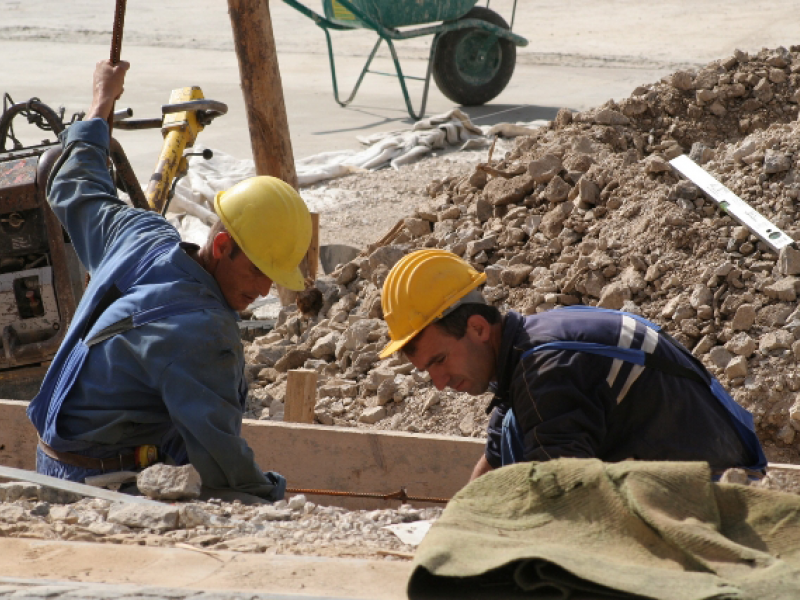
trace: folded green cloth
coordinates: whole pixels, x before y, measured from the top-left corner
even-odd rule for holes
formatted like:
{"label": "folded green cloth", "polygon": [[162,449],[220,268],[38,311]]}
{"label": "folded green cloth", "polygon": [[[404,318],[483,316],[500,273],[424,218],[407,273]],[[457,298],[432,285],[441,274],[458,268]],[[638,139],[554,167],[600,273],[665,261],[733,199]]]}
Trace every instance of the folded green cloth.
{"label": "folded green cloth", "polygon": [[594,459],[561,459],[543,463],[523,463],[492,471],[467,486],[455,496],[418,548],[408,588],[409,599],[533,598],[558,599],[650,598],[660,600],[800,600],[800,496],[741,485],[712,483],[706,463],[642,462],[603,463]]}

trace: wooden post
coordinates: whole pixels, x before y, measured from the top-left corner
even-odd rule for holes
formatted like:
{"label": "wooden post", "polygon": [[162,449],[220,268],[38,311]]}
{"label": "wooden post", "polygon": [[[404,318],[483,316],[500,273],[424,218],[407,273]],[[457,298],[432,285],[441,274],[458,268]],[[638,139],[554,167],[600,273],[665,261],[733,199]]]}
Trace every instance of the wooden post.
{"label": "wooden post", "polygon": [[[268,175],[280,178],[297,189],[298,185],[273,32],[268,0],[228,0],[229,14],[233,30],[234,43],[239,65],[241,86],[244,97],[254,162],[257,175]],[[276,285],[283,306],[295,302],[296,293]],[[302,272],[308,276],[308,267],[305,261],[300,266]]]}
{"label": "wooden post", "polygon": [[296,369],[288,371],[284,411],[284,421],[298,423],[314,423],[314,411],[316,400],[317,372],[307,369]]}

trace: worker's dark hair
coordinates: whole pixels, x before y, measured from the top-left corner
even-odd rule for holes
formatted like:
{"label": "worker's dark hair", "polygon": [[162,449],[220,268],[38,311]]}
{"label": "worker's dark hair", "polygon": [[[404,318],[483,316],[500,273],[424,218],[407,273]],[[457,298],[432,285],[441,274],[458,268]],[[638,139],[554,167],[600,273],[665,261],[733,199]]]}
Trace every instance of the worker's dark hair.
{"label": "worker's dark hair", "polygon": [[[222,220],[218,220],[210,229],[206,244],[210,247],[213,243],[213,241],[218,234],[224,232],[228,232]],[[233,237],[231,236],[231,241],[233,245],[230,256],[231,259],[235,258],[241,251],[241,249]]]}
{"label": "worker's dark hair", "polygon": [[[430,324],[429,327],[438,327],[445,333],[457,339],[463,338],[466,332],[469,318],[474,315],[482,316],[489,324],[493,325],[501,321],[502,315],[496,307],[491,305],[470,303],[459,306],[449,314],[438,320]],[[421,332],[403,346],[402,351],[407,356],[413,356],[417,351],[416,344],[418,339],[422,332]]]}

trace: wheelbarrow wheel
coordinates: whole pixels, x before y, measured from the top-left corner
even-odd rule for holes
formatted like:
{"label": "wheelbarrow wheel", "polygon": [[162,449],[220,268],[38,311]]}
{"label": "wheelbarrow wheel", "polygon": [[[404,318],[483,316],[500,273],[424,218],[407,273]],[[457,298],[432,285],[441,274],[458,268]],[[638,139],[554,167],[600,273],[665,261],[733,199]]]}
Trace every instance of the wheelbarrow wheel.
{"label": "wheelbarrow wheel", "polygon": [[[461,29],[445,33],[439,39],[432,66],[432,72],[436,85],[447,98],[461,105],[474,106],[483,104],[491,100],[501,93],[511,79],[515,67],[516,57],[516,46],[510,40],[498,38],[484,31],[477,29]],[[508,24],[499,14],[485,7],[475,6],[461,19],[479,19],[509,30]]]}

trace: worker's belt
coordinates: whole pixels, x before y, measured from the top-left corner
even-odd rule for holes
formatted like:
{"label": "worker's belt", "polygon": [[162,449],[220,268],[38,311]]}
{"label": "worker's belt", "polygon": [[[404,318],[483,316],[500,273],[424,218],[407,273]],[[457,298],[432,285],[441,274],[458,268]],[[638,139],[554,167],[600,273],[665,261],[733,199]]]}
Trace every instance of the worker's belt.
{"label": "worker's belt", "polygon": [[39,439],[38,446],[47,456],[65,464],[81,468],[99,470],[106,472],[141,469],[159,462],[158,450],[156,446],[148,445],[136,447],[133,453],[127,454],[121,454],[116,457],[98,458],[71,453],[58,451]]}

